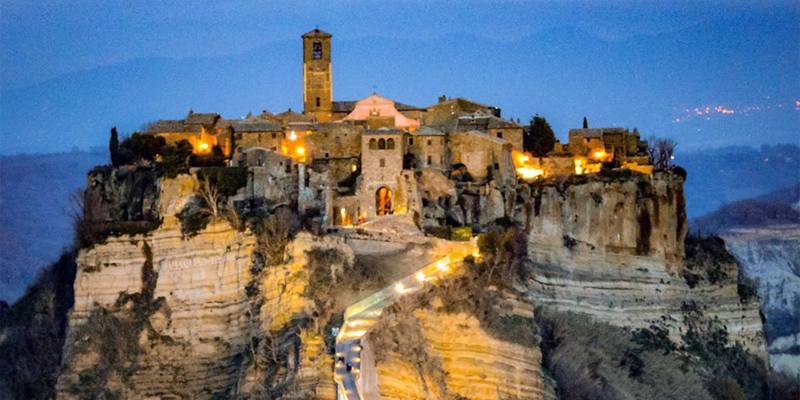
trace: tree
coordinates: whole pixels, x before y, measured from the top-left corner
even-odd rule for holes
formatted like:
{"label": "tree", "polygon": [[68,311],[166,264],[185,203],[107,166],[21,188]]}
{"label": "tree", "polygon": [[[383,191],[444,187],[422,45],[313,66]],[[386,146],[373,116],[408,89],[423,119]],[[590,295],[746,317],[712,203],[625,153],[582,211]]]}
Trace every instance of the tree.
{"label": "tree", "polygon": [[112,127],[110,134],[109,146],[109,150],[112,166],[119,166],[119,142],[118,133],[116,127]]}
{"label": "tree", "polygon": [[538,157],[544,156],[552,150],[556,141],[554,133],[546,119],[537,114],[532,119],[523,140],[523,146],[524,150],[530,152]]}
{"label": "tree", "polygon": [[583,128],[585,129],[589,128],[588,121],[586,117],[584,115],[583,122]]}
{"label": "tree", "polygon": [[665,169],[672,169],[672,161],[674,158],[674,152],[677,145],[674,141],[667,139],[659,139],[652,136],[648,141],[648,147],[647,152],[656,170]]}

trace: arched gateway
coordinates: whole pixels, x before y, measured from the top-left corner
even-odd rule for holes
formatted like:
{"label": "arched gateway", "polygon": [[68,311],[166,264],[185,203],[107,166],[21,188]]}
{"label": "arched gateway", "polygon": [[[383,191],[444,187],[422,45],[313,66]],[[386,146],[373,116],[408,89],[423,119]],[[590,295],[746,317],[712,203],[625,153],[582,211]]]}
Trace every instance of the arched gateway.
{"label": "arched gateway", "polygon": [[387,215],[392,214],[392,190],[385,186],[381,186],[376,192],[376,204],[375,202],[376,210],[376,215]]}

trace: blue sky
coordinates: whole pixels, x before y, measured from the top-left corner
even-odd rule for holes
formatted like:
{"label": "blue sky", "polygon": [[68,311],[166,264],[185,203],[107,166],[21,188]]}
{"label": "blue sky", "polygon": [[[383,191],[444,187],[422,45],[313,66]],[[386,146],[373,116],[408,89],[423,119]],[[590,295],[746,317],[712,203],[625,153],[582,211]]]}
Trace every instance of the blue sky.
{"label": "blue sky", "polygon": [[[685,143],[704,147],[709,141],[694,142],[694,136],[707,131],[715,138],[727,132],[744,137],[754,130],[776,132],[774,140],[793,141],[798,114],[794,100],[800,100],[800,83],[785,66],[798,63],[800,3],[789,1],[766,2],[628,1],[595,2],[453,1],[343,1],[303,2],[201,1],[4,1],[0,7],[0,83],[3,152],[42,152],[102,144],[109,126],[118,125],[130,132],[149,119],[179,117],[190,105],[237,114],[262,108],[299,107],[300,91],[271,81],[281,79],[295,85],[300,65],[286,66],[287,76],[270,76],[270,71],[282,71],[281,60],[268,59],[268,53],[297,65],[290,46],[299,46],[298,35],[316,26],[334,33],[334,45],[343,50],[334,57],[334,97],[356,98],[369,92],[373,85],[404,102],[430,103],[438,93],[479,96],[476,100],[495,103],[514,117],[525,119],[538,112],[546,116],[561,134],[585,113],[599,123],[641,127],[668,136],[674,132]],[[414,59],[419,54],[409,42],[432,54],[469,55],[474,59],[447,65],[462,82],[449,82],[444,75],[419,73],[440,60]],[[609,57],[606,66],[630,56],[629,67],[569,69],[584,42],[595,58]],[[218,71],[213,77],[188,73],[174,66],[183,62],[224,63],[237,58],[237,67]],[[255,79],[263,67],[264,84],[249,87],[282,89],[268,95],[250,92],[248,86],[237,87],[238,93],[225,92],[224,88],[236,86],[237,75]],[[379,65],[383,74],[357,69],[384,54],[395,66]],[[199,79],[214,78],[219,96],[192,89]],[[116,91],[128,98],[113,111],[101,107]],[[133,93],[117,86],[139,79],[150,93]],[[174,89],[156,90],[170,85],[161,81],[167,73],[176,73]],[[572,79],[556,76],[559,70],[570,71],[581,85],[571,86]],[[547,91],[547,97],[527,94],[518,86]],[[681,90],[669,88],[659,77],[669,76]],[[539,49],[557,59],[542,59],[539,65],[535,54]],[[398,84],[404,76],[415,76],[416,82]],[[19,141],[16,132],[21,129],[32,132]],[[653,80],[639,82],[627,87],[627,78]],[[59,123],[81,130],[66,133]],[[708,65],[721,71],[694,71]],[[738,113],[729,119],[723,111],[733,109]],[[147,108],[154,101],[162,107],[157,111]],[[80,121],[64,122],[83,112]],[[47,131],[58,126],[59,136]],[[519,58],[518,50],[532,53]],[[260,99],[246,104],[242,98]],[[125,104],[140,111],[125,110]]]}

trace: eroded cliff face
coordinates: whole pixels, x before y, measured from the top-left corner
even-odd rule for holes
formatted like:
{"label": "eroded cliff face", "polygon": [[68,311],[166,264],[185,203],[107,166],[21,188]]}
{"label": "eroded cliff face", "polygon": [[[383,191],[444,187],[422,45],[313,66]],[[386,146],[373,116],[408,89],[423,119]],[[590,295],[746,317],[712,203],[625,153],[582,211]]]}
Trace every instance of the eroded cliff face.
{"label": "eroded cliff face", "polygon": [[522,191],[517,201],[516,217],[528,230],[528,254],[532,262],[526,283],[528,296],[534,304],[554,306],[558,310],[580,313],[613,325],[635,328],[646,328],[654,324],[669,330],[671,336],[678,342],[687,328],[687,318],[718,318],[727,329],[731,340],[760,355],[765,355],[763,330],[756,299],[741,299],[738,289],[738,269],[734,261],[715,260],[725,265],[716,267],[725,273],[718,279],[693,281],[685,277],[693,270],[707,268],[702,264],[713,260],[697,259],[684,259],[686,230],[682,177],[668,173],[657,173],[652,176],[639,175],[624,179],[589,177],[560,184],[533,186]]}
{"label": "eroded cliff face", "polygon": [[332,366],[320,328],[313,325],[308,317],[308,299],[304,298],[306,251],[317,246],[348,251],[347,246],[333,238],[318,240],[307,234],[299,235],[287,245],[285,254],[276,263],[268,263],[260,253],[255,235],[233,229],[226,220],[215,220],[194,236],[184,237],[174,215],[192,192],[196,183],[189,175],[162,182],[160,207],[163,223],[155,231],[143,235],[110,237],[103,243],[80,251],[75,282],[75,305],[71,313],[62,370],[56,390],[60,398],[83,398],[114,394],[123,398],[210,398],[214,397],[335,398],[331,374]]}
{"label": "eroded cliff face", "polygon": [[756,282],[761,300],[761,308],[766,320],[765,329],[769,342],[768,350],[772,367],[791,375],[800,376],[800,296],[800,225],[787,225],[752,228],[731,229],[722,234],[727,248],[736,256],[745,275]]}
{"label": "eroded cliff face", "polygon": [[[364,398],[401,399],[448,399],[452,398],[485,399],[556,399],[552,381],[547,378],[542,365],[542,355],[538,346],[538,336],[533,332],[515,338],[501,337],[490,331],[473,314],[443,309],[442,299],[435,299],[429,306],[414,310],[403,310],[385,316],[369,339],[363,342],[362,365],[367,374],[364,378]],[[514,324],[533,326],[533,310],[529,304],[516,302],[516,308],[507,302],[506,306],[512,308],[502,317]]]}

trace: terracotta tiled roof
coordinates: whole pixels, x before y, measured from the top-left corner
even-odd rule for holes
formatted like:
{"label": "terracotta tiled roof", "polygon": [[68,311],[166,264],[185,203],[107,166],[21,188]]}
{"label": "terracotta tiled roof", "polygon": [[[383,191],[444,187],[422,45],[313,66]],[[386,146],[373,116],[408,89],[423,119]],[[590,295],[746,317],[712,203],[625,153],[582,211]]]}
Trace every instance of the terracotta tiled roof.
{"label": "terracotta tiled roof", "polygon": [[282,131],[281,125],[267,121],[237,121],[231,124],[231,126],[234,132],[273,132]]}
{"label": "terracotta tiled roof", "polygon": [[185,128],[183,120],[159,120],[148,124],[146,131],[150,132],[182,132]]}
{"label": "terracotta tiled roof", "polygon": [[200,124],[210,126],[214,125],[220,117],[220,115],[216,113],[198,113],[190,112],[184,121],[187,124]]}
{"label": "terracotta tiled roof", "polygon": [[303,38],[308,37],[328,38],[332,37],[332,35],[317,28],[314,29],[302,35]]}

